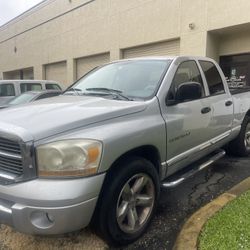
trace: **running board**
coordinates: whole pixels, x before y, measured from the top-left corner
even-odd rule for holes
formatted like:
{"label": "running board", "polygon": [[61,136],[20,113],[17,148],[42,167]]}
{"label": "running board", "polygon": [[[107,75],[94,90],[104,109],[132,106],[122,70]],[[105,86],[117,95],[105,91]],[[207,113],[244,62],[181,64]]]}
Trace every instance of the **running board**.
{"label": "running board", "polygon": [[206,168],[216,161],[222,158],[226,153],[224,150],[217,150],[208,156],[202,159],[186,168],[185,168],[170,176],[162,182],[161,186],[163,187],[161,188],[173,188],[179,185],[183,182],[190,177],[191,177],[200,171]]}

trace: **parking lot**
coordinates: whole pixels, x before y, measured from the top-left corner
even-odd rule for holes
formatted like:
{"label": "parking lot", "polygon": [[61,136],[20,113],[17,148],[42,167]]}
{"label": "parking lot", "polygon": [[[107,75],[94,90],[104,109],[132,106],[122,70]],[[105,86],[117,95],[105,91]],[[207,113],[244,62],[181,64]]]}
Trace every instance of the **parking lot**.
{"label": "parking lot", "polygon": [[[186,219],[194,212],[207,203],[245,178],[250,176],[249,165],[249,158],[234,158],[226,157],[215,164],[210,168],[202,172],[191,178],[179,187],[169,190],[163,190],[161,194],[161,200],[155,217],[148,231],[143,237],[133,244],[122,249],[130,250],[135,249],[172,249],[177,235]],[[108,249],[105,243],[94,234],[93,234],[89,228],[83,230],[75,233],[59,237],[38,237],[23,235],[14,231],[7,227],[2,225],[0,235],[1,249]]]}

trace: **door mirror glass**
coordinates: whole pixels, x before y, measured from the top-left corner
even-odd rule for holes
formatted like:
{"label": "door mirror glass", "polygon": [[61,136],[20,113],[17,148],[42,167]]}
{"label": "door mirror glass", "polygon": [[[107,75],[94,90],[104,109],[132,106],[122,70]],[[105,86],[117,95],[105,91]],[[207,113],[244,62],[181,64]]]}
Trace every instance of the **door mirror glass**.
{"label": "door mirror glass", "polygon": [[183,83],[180,85],[178,87],[175,98],[176,101],[179,102],[194,100],[199,99],[202,97],[202,87],[200,83],[194,82],[186,82],[188,83]]}

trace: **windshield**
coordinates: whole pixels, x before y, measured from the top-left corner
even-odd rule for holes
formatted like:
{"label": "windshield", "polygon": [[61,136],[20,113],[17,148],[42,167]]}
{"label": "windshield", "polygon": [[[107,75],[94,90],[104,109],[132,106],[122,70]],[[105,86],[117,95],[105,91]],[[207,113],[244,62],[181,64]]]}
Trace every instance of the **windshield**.
{"label": "windshield", "polygon": [[106,65],[93,71],[89,73],[84,77],[79,80],[70,88],[66,92],[70,91],[76,94],[87,94],[100,93],[108,95],[112,94],[121,95],[118,97],[128,98],[125,100],[131,100],[127,97],[134,98],[140,98],[145,99],[150,97],[154,95],[160,83],[161,78],[169,66],[171,61],[169,60],[138,60],[136,61],[124,61]]}
{"label": "windshield", "polygon": [[29,102],[34,98],[35,94],[33,93],[25,93],[23,94],[22,94],[10,101],[8,104],[13,105],[15,105],[27,103]]}

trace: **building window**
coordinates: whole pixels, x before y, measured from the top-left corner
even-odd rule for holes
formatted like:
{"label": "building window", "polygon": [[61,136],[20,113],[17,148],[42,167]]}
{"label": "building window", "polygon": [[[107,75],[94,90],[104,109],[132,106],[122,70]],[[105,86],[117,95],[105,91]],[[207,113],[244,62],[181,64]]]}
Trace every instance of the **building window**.
{"label": "building window", "polygon": [[220,65],[224,73],[229,86],[232,87],[241,87],[250,86],[250,54],[238,54],[240,55],[225,56],[221,56],[220,59]]}

